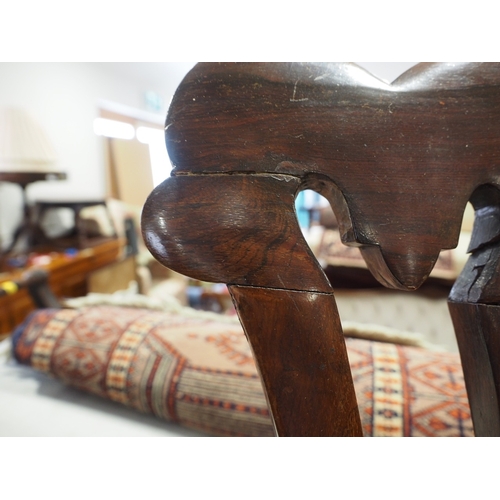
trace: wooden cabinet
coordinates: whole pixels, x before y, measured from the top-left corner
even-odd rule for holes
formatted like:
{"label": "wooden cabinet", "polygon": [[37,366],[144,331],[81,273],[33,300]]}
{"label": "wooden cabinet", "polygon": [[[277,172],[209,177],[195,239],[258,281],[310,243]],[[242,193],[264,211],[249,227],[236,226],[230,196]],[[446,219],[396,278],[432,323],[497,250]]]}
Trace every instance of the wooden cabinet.
{"label": "wooden cabinet", "polygon": [[[49,283],[56,296],[60,298],[69,297],[76,297],[86,295],[88,291],[88,276],[95,271],[122,260],[125,241],[121,239],[109,239],[95,246],[81,250],[72,255],[66,255],[62,253],[54,255],[50,263],[40,266],[49,271]],[[21,290],[12,295],[0,297],[0,335],[11,333],[16,326],[20,324],[35,307],[27,290]],[[16,279],[21,275],[22,271],[0,274],[0,282]]]}

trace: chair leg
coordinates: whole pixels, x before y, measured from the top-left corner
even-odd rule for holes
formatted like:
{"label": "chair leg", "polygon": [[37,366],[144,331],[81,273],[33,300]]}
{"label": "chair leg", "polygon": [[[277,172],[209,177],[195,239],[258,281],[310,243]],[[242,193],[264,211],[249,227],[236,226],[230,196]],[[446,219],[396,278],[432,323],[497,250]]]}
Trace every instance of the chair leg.
{"label": "chair leg", "polygon": [[295,196],[302,183],[301,179],[285,175],[235,175],[188,175],[171,177],[154,190],[143,209],[142,226],[145,241],[153,255],[167,267],[196,279],[228,284],[260,369],[279,435],[342,436],[362,435],[353,383],[338,314],[331,286],[303,237],[295,213]]}
{"label": "chair leg", "polygon": [[[475,432],[475,436],[500,436],[500,325],[499,284],[500,248],[495,240],[487,242],[492,233],[491,228],[476,215],[473,237],[471,255],[451,291],[448,304],[458,343]],[[491,230],[485,232],[484,227]]]}
{"label": "chair leg", "polygon": [[230,291],[255,357],[274,420],[277,436],[362,436],[362,431],[358,408],[342,330],[335,300],[333,294],[236,286],[229,286]]}
{"label": "chair leg", "polygon": [[483,304],[449,301],[449,307],[459,347],[474,428],[475,436],[500,436],[500,338],[498,334],[500,327],[500,306]]}

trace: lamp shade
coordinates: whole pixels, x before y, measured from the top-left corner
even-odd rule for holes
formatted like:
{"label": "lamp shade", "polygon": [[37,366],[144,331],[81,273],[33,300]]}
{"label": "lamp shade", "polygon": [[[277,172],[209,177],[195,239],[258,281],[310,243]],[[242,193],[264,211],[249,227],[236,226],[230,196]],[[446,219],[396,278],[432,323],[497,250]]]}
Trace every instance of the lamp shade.
{"label": "lamp shade", "polygon": [[54,172],[55,168],[56,155],[53,147],[43,130],[29,114],[22,109],[14,108],[0,108],[0,172],[22,172],[39,173]]}

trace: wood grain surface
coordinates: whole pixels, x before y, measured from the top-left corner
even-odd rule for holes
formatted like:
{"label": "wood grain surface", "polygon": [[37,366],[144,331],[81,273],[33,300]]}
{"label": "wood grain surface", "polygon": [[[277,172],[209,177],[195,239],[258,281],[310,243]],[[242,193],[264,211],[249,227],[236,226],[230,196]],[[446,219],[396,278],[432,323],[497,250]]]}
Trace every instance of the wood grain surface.
{"label": "wood grain surface", "polygon": [[[176,173],[268,172],[297,176],[304,181],[309,177],[334,184],[343,194],[349,209],[338,211],[338,200],[332,200],[346,243],[377,246],[362,252],[376,277],[396,288],[415,289],[427,277],[441,249],[456,247],[465,204],[478,186],[490,183],[498,185],[500,169],[498,165],[500,105],[498,86],[500,82],[499,65],[494,63],[421,64],[411,69],[389,86],[353,64],[282,63],[222,63],[197,65],[187,76],[175,96],[166,121],[166,143]],[[352,225],[353,231],[344,230]]]}
{"label": "wood grain surface", "polygon": [[[324,431],[333,435],[357,435],[359,428],[353,413],[351,395],[346,404],[338,394],[353,394],[352,385],[346,374],[346,360],[339,352],[340,327],[329,282],[304,241],[294,213],[294,199],[301,189],[314,189],[329,200],[335,212],[344,244],[359,246],[371,272],[383,285],[403,290],[415,290],[426,280],[441,250],[456,247],[466,202],[471,201],[476,211],[470,259],[450,296],[450,307],[457,330],[468,390],[480,394],[470,400],[478,434],[498,435],[500,427],[496,367],[500,361],[495,332],[500,285],[498,276],[500,231],[500,63],[440,63],[418,64],[389,85],[351,63],[205,63],[196,65],[177,89],[166,120],[166,144],[174,168],[172,176],[152,192],[143,212],[143,233],[149,249],[165,266],[198,279],[228,283],[256,357],[280,435],[318,435]],[[284,374],[288,361],[280,355],[290,344],[305,357],[291,355],[295,383]],[[313,412],[296,402],[308,398],[319,379],[318,405]],[[317,360],[330,368],[323,374],[317,371]],[[301,415],[298,423],[286,417],[290,411]],[[336,411],[322,411],[329,398]],[[486,304],[480,315],[470,304]],[[337,355],[322,359],[332,345]],[[312,306],[326,300],[330,306]],[[488,411],[482,408],[488,398]]]}
{"label": "wood grain surface", "polygon": [[257,365],[264,384],[278,436],[362,436],[362,431],[350,368],[335,300],[333,294],[268,289],[252,287],[231,286],[230,290],[256,360],[271,360]]}

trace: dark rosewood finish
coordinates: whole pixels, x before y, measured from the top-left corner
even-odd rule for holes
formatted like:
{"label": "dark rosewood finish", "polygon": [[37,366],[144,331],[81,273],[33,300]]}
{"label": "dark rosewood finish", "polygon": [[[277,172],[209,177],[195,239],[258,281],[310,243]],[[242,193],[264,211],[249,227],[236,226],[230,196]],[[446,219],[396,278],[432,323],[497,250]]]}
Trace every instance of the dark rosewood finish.
{"label": "dark rosewood finish", "polygon": [[166,143],[174,168],[172,177],[156,188],[143,208],[143,233],[150,250],[165,266],[198,279],[228,283],[261,373],[279,435],[361,435],[359,419],[354,410],[355,399],[332,289],[300,233],[294,211],[294,198],[300,189],[313,188],[329,199],[338,219],[344,243],[359,246],[372,273],[383,285],[404,290],[415,290],[427,279],[440,251],[457,245],[465,205],[470,199],[477,212],[471,247],[472,256],[450,297],[452,315],[457,332],[477,435],[500,435],[499,399],[500,377],[496,376],[500,355],[494,329],[499,322],[498,245],[500,238],[500,63],[461,63],[419,64],[388,85],[353,64],[283,63],[205,63],[195,66],[178,88],[166,120]]}

